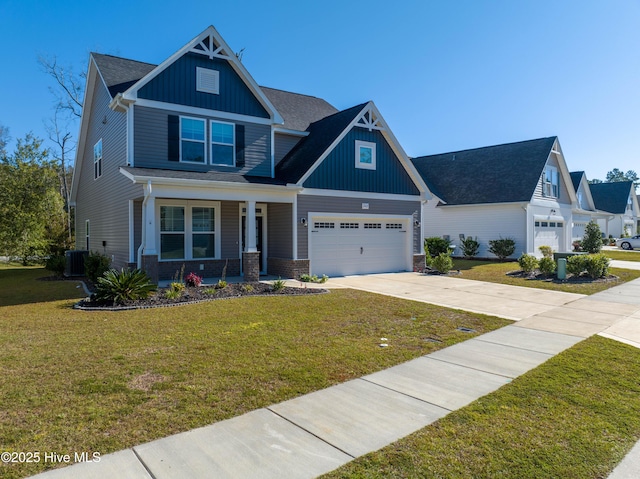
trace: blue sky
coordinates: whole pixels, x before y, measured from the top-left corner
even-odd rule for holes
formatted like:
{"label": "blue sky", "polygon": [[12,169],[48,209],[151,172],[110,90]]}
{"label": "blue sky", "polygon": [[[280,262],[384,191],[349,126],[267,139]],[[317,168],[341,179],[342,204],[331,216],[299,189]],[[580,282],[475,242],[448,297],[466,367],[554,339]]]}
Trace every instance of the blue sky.
{"label": "blue sky", "polygon": [[269,1],[138,1],[0,0],[0,88],[0,123],[9,128],[12,138],[22,138],[29,130],[46,139],[43,121],[52,116],[53,98],[47,88],[53,84],[37,64],[38,56],[57,56],[58,62],[79,71],[85,68],[90,50],[158,64],[210,25],[214,25],[234,51],[245,48],[243,62],[258,84],[321,97],[341,110],[372,99],[410,157],[558,135],[570,170],[585,170],[589,178],[603,178],[612,167],[640,172],[640,0],[437,1],[433,0],[381,1],[377,0]]}

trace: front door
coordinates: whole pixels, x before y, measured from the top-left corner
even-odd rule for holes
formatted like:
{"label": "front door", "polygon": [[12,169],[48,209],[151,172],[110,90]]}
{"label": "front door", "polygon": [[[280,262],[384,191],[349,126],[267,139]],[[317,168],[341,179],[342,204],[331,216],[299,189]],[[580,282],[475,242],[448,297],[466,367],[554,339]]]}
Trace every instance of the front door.
{"label": "front door", "polygon": [[[263,251],[264,251],[263,246],[264,231],[263,226],[263,216],[256,215],[256,247],[260,254],[259,259],[260,263],[261,272],[264,273],[266,269],[264,265],[263,256],[264,258]],[[245,251],[246,235],[246,214],[243,214],[241,224],[241,252]]]}

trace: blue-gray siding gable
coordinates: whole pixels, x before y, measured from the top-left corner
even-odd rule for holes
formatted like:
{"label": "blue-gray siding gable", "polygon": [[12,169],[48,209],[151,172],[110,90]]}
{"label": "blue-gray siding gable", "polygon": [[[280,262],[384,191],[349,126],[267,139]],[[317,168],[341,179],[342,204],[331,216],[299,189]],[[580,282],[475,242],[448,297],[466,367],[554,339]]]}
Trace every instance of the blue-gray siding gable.
{"label": "blue-gray siding gable", "polygon": [[[228,61],[215,58],[211,59],[199,54],[186,53],[139,90],[138,94],[139,98],[208,109],[263,118],[269,118],[269,114],[232,67]],[[219,94],[204,93],[196,90],[196,67],[212,69],[219,71]]]}
{"label": "blue-gray siding gable", "polygon": [[[359,127],[354,127],[350,131],[325,159],[304,183],[303,187],[312,188],[392,194],[419,195],[420,192],[394,152],[380,131],[374,130],[370,131]],[[359,169],[355,167],[355,144],[356,140],[376,143],[376,170]]]}

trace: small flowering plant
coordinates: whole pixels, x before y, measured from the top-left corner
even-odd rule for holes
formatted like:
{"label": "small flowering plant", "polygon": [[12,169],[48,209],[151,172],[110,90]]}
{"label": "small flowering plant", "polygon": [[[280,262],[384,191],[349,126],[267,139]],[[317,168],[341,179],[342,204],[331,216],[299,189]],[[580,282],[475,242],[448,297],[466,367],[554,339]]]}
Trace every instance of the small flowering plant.
{"label": "small flowering plant", "polygon": [[185,277],[185,284],[190,287],[198,287],[201,285],[202,281],[202,277],[192,272]]}

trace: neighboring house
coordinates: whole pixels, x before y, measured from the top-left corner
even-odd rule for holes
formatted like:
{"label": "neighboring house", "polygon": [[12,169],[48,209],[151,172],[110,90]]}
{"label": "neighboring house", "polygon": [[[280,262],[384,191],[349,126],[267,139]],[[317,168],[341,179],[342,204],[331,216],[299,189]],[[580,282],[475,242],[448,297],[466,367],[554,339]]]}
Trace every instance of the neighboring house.
{"label": "neighboring house", "polygon": [[574,241],[583,239],[585,233],[586,225],[592,220],[597,222],[605,220],[610,214],[597,210],[591,191],[590,185],[587,179],[585,172],[579,171],[570,173],[573,186],[576,193],[576,206],[573,211],[572,239]]}
{"label": "neighboring house", "polygon": [[246,280],[256,280],[260,272],[292,278],[303,273],[336,275],[411,270],[423,259],[419,227],[421,202],[431,197],[424,183],[372,101],[341,111],[317,98],[259,86],[213,27],[209,27],[159,66],[95,53],[90,58],[72,191],[75,208],[77,248],[107,253],[115,267],[141,267],[155,280],[173,278],[181,268],[209,277],[244,274]]}
{"label": "neighboring house", "polygon": [[556,251],[569,251],[571,247],[571,235],[572,207],[576,200],[569,173],[557,137],[539,139],[415,158],[412,161],[425,181],[434,199],[423,206],[423,233],[424,237],[441,236],[450,239],[457,247],[454,254],[461,254],[460,241],[467,236],[477,237],[481,245],[479,257],[494,257],[489,251],[489,240],[510,237],[516,241],[515,258],[524,253],[540,255],[538,247],[544,245],[550,246]]}
{"label": "neighboring house", "polygon": [[617,238],[624,236],[631,236],[635,234],[640,210],[633,182],[629,181],[622,182],[600,183],[589,185],[596,209],[610,214],[605,217],[598,220],[601,231],[607,236],[611,235]]}

